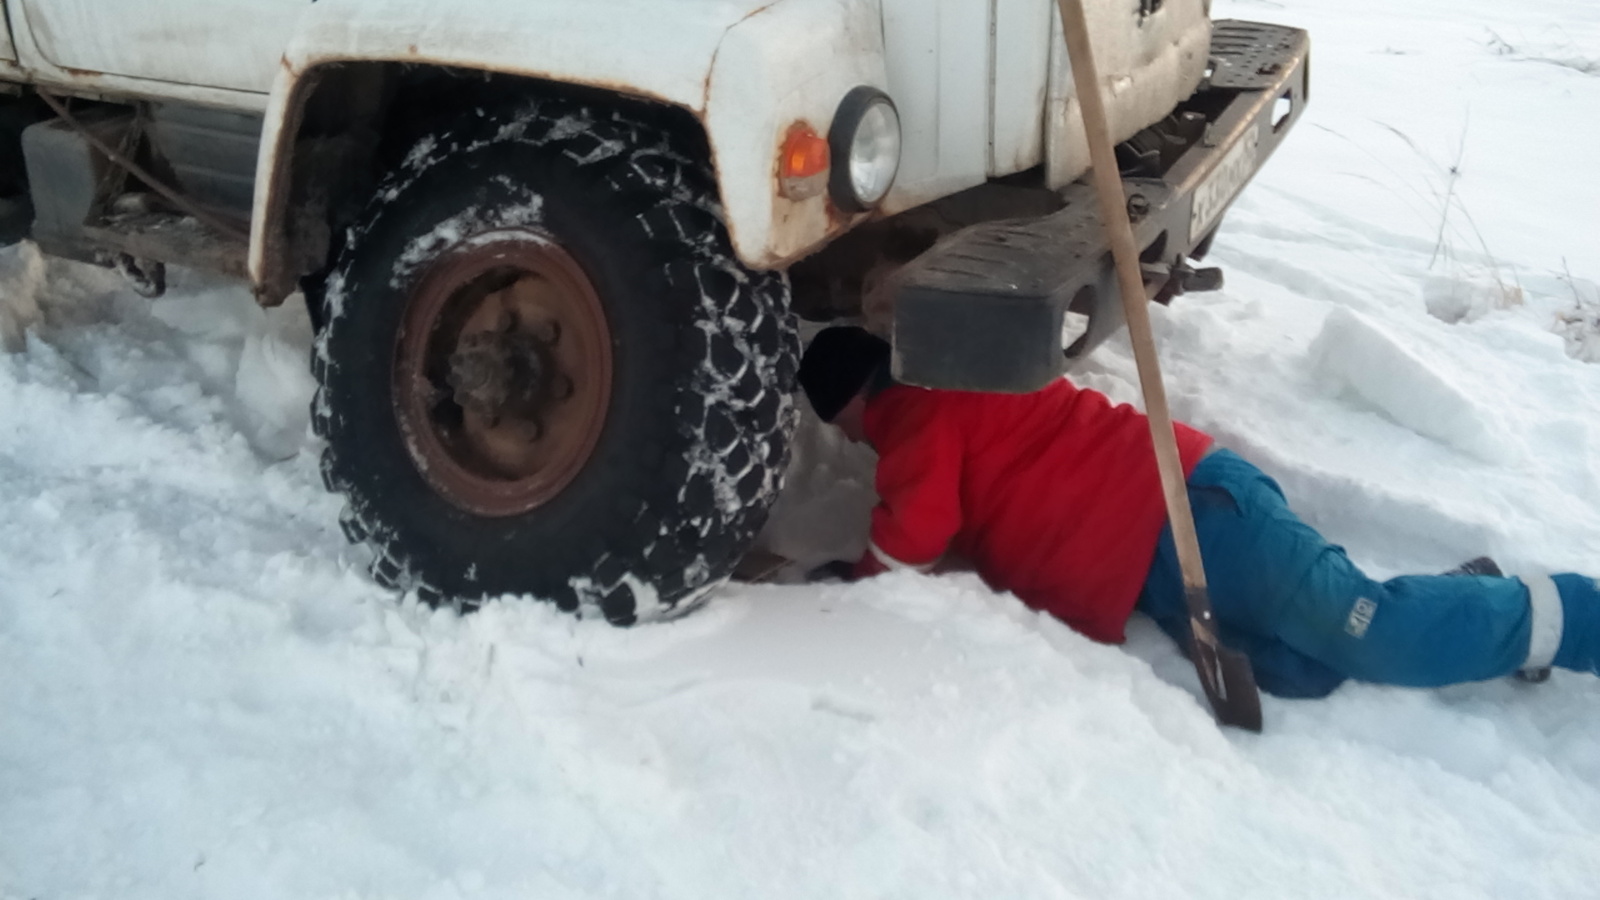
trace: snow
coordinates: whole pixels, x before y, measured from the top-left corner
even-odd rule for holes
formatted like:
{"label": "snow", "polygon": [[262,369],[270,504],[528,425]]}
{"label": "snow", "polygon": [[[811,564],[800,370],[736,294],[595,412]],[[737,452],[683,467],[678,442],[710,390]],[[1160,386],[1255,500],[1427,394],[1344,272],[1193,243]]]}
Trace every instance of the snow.
{"label": "snow", "polygon": [[[22,348],[0,361],[0,898],[601,897],[1440,897],[1590,898],[1600,878],[1600,681],[1562,671],[1541,687],[1503,681],[1424,692],[1350,684],[1325,701],[1266,701],[1264,735],[1218,731],[1198,697],[1193,672],[1149,622],[1135,620],[1127,647],[1098,646],[967,577],[898,574],[859,584],[728,587],[681,621],[623,631],[512,601],[464,618],[393,598],[362,576],[360,551],[345,547],[305,429],[307,327],[296,309],[259,312],[241,287],[175,272],[173,294],[151,304],[106,274],[12,250],[0,251],[0,331]],[[1594,256],[1600,180],[1573,152],[1600,139],[1600,10],[1585,0],[1389,4],[1371,0],[1217,1],[1214,14],[1298,23],[1314,33],[1316,82],[1305,121],[1230,214],[1211,260],[1228,271],[1226,291],[1185,297],[1155,315],[1175,411],[1273,473],[1301,512],[1378,575],[1437,570],[1487,552],[1509,569],[1600,572],[1600,366],[1588,361],[1600,336],[1600,261]],[[803,556],[828,559],[859,547],[871,458],[811,425],[768,542]],[[1124,401],[1138,396],[1126,342],[1112,341],[1076,377]]]}

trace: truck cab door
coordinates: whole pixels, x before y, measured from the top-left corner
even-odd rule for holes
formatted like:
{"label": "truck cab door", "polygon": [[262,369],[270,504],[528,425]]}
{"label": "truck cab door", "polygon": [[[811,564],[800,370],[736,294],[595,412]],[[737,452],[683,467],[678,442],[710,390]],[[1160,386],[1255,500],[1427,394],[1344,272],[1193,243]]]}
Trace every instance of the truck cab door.
{"label": "truck cab door", "polygon": [[280,59],[301,13],[309,6],[306,0],[111,0],[19,0],[28,31],[43,62],[54,67],[195,86],[261,93],[269,92]]}
{"label": "truck cab door", "polygon": [[[1089,162],[1055,0],[881,0],[888,83],[902,118],[904,147],[899,177],[887,207],[896,211],[1045,163],[1048,183],[1058,186],[1080,176]],[[1209,0],[1122,1],[1090,4],[1087,11],[1102,79],[1110,86],[1108,109],[1116,139],[1124,139],[1162,118],[1195,89],[1207,63],[1210,38]]]}
{"label": "truck cab door", "polygon": [[904,147],[895,205],[902,208],[982,183],[986,178],[1013,174],[1041,163],[1044,150],[1044,115],[1050,73],[1053,0],[882,0],[889,89],[899,107],[904,131]]}

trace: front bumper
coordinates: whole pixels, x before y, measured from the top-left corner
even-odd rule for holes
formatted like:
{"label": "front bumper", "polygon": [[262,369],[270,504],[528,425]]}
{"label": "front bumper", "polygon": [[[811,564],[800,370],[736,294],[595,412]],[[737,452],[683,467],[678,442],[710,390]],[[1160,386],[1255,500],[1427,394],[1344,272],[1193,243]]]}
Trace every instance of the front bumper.
{"label": "front bumper", "polygon": [[[1041,218],[987,222],[953,233],[901,270],[894,297],[894,375],[905,383],[938,388],[1016,393],[1040,389],[1123,325],[1120,294],[1091,184],[1082,178],[1062,191],[1065,208]],[[1297,121],[1307,99],[1309,38],[1305,31],[1250,22],[1215,22],[1210,77],[1184,107],[1207,117],[1202,136],[1156,178],[1123,178],[1147,284],[1158,295],[1175,291],[1188,258],[1203,254],[1224,212]]]}

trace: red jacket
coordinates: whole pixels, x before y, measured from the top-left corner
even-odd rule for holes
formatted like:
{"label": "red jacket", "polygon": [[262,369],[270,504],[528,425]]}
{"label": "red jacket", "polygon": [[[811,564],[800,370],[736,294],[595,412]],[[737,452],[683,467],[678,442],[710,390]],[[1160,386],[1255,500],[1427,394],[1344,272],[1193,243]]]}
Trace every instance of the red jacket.
{"label": "red jacket", "polygon": [[[856,568],[861,577],[901,566],[930,567],[949,550],[972,561],[987,583],[1059,618],[1087,636],[1105,642],[1119,642],[1151,564],[1166,514],[1146,417],[1128,405],[1113,406],[1104,395],[1059,380],[1042,391],[1024,395],[983,394],[891,386],[868,400],[863,421],[866,437],[880,455],[875,479],[880,502],[872,514],[871,547]],[[1208,435],[1180,424],[1176,434],[1186,477],[1212,443]]]}

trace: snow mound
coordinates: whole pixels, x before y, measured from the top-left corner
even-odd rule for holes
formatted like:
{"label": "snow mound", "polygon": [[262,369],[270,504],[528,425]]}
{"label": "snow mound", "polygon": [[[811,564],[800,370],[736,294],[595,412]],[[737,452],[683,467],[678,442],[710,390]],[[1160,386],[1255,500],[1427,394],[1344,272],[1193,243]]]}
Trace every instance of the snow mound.
{"label": "snow mound", "polygon": [[[230,419],[257,454],[270,461],[292,458],[307,442],[310,406],[316,387],[309,368],[312,327],[302,299],[298,293],[276,308],[260,308],[245,285],[180,270],[173,273],[176,285],[170,294],[149,304],[149,316],[172,331],[168,338],[196,369],[207,388],[225,403]],[[133,300],[118,315],[124,322],[141,318],[141,305]]]}
{"label": "snow mound", "polygon": [[1493,312],[1521,305],[1524,301],[1523,292],[1516,286],[1506,284],[1495,272],[1487,271],[1464,273],[1456,277],[1431,277],[1425,281],[1423,292],[1429,314],[1449,324],[1475,321]]}
{"label": "snow mound", "polygon": [[1575,302],[1571,307],[1557,315],[1555,330],[1564,340],[1568,354],[1575,359],[1591,363],[1600,363],[1600,286],[1592,282],[1571,280],[1571,284],[1575,297]]}
{"label": "snow mound", "polygon": [[868,446],[850,444],[837,430],[821,422],[807,404],[801,403],[802,412],[791,451],[791,462],[785,478],[785,488],[775,505],[757,546],[798,563],[794,568],[804,571],[830,561],[859,559],[868,544],[867,530],[870,510],[877,501],[872,482],[877,457]]}
{"label": "snow mound", "polygon": [[0,254],[0,350],[15,353],[25,349],[27,330],[40,322],[43,316],[38,299],[46,278],[46,262],[36,245],[28,241],[15,248],[8,248]]}
{"label": "snow mound", "polygon": [[297,295],[279,307],[262,310],[245,337],[235,373],[234,390],[241,429],[259,453],[270,459],[287,459],[293,457],[305,443],[309,421],[309,406],[315,391],[315,381],[310,372],[308,361],[309,348],[313,340],[313,330],[303,302]]}
{"label": "snow mound", "polygon": [[1490,462],[1505,461],[1515,456],[1503,422],[1490,408],[1479,403],[1458,387],[1449,371],[1418,353],[1414,345],[1402,344],[1374,322],[1344,307],[1333,308],[1311,348],[1312,366],[1331,384],[1341,387],[1405,428]]}

